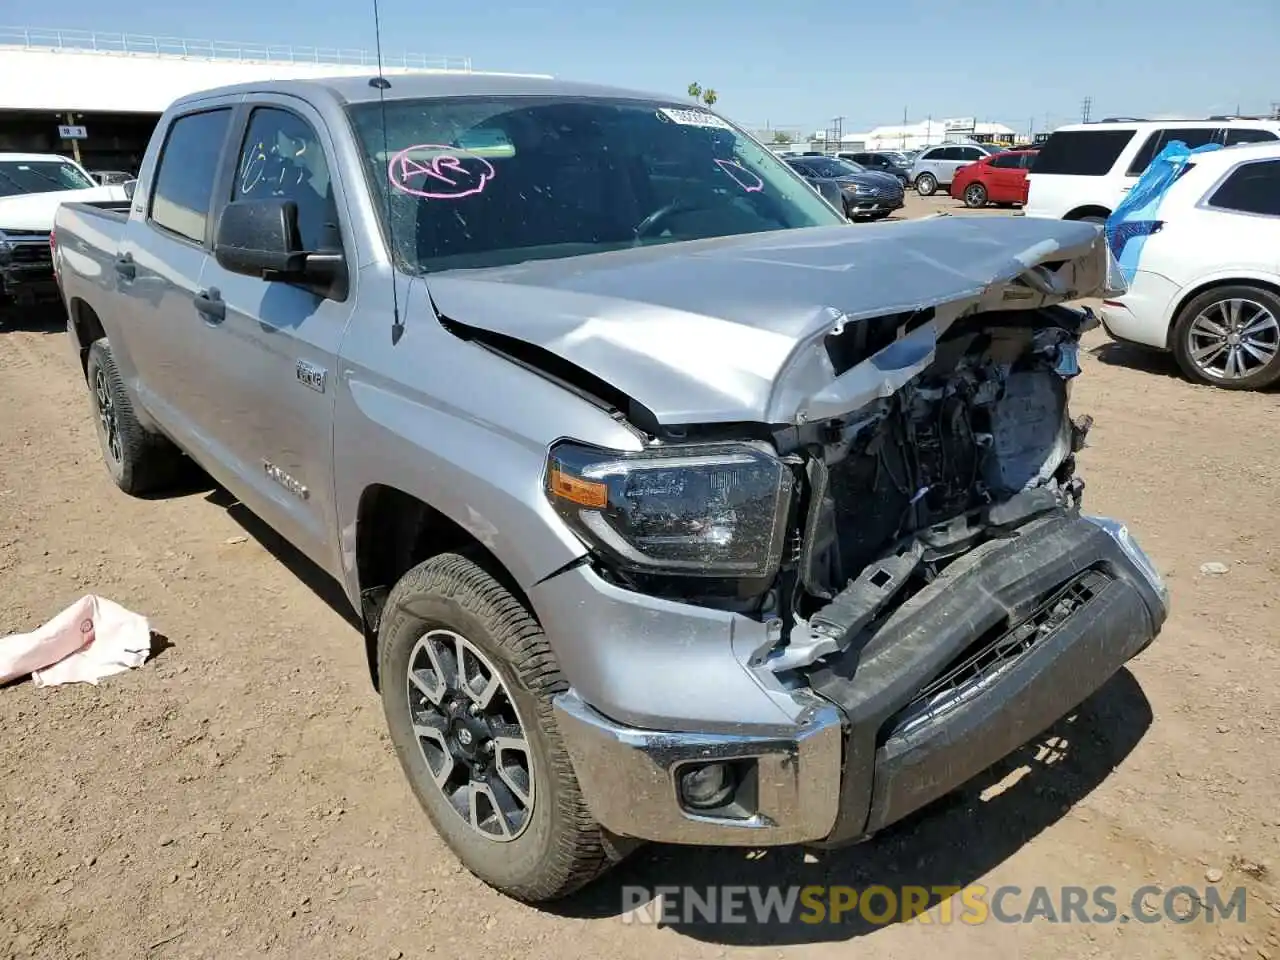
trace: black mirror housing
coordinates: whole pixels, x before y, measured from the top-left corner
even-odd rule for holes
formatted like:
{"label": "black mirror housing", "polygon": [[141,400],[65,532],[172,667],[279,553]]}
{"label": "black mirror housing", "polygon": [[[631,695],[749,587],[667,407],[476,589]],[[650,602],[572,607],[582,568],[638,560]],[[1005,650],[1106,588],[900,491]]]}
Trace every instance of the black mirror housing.
{"label": "black mirror housing", "polygon": [[306,269],[306,255],[300,240],[296,201],[278,198],[233,201],[225,206],[219,219],[215,236],[214,252],[216,261],[228,271],[266,279],[301,279]]}

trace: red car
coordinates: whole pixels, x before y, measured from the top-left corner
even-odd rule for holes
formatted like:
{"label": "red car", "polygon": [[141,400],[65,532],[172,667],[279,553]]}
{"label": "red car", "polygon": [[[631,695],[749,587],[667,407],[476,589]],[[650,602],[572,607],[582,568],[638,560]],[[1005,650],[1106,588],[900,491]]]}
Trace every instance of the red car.
{"label": "red car", "polygon": [[980,160],[957,169],[950,185],[950,197],[963,201],[967,207],[980,208],[988,203],[1005,204],[1024,204],[1027,198],[1027,174],[1038,152],[1034,150],[1014,150],[991,155]]}

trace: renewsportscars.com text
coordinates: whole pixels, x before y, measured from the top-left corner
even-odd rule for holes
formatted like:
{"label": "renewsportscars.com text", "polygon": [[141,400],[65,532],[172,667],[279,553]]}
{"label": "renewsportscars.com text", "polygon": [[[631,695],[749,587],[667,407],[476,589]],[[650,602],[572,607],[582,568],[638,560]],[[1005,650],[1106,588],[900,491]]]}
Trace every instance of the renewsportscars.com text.
{"label": "renewsportscars.com text", "polygon": [[901,922],[978,925],[983,923],[1022,924],[1035,922],[1084,924],[1246,921],[1247,890],[1242,886],[1225,892],[1212,885],[1206,887],[1145,885],[1123,893],[1112,886],[1018,887],[973,885],[963,886],[798,886],[622,887],[623,922],[673,925],[699,923],[806,924],[843,923],[859,920],[875,926]]}

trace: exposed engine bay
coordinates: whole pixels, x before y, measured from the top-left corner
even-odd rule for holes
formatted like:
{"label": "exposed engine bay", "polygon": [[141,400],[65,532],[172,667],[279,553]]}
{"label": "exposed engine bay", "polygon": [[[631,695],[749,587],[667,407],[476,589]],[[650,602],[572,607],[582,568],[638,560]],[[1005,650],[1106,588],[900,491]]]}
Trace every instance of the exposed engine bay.
{"label": "exposed engine bay", "polygon": [[801,667],[847,647],[891,610],[981,541],[1004,535],[1039,514],[1079,507],[1084,484],[1075,474],[1074,454],[1082,446],[1090,421],[1071,422],[1067,409],[1071,378],[1077,374],[1078,338],[1093,318],[1074,309],[1049,309],[978,315],[957,323],[938,344],[932,365],[896,392],[844,420],[822,425],[805,450],[806,495],[792,578],[793,587],[782,646],[769,657],[775,672]]}

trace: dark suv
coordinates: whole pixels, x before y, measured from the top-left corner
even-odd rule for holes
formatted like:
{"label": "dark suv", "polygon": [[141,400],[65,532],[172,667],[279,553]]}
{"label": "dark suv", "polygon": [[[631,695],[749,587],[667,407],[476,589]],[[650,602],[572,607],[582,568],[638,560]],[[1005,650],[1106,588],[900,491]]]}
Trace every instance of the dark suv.
{"label": "dark suv", "polygon": [[887,173],[896,177],[902,184],[904,188],[909,185],[911,164],[904,154],[892,151],[872,151],[870,152],[841,152],[837,157],[854,162],[872,171]]}
{"label": "dark suv", "polygon": [[786,163],[821,190],[824,182],[834,183],[839,187],[845,214],[851,219],[879,220],[904,206],[904,190],[899,180],[888,174],[868,170],[848,160],[821,156],[803,156],[784,159]]}

